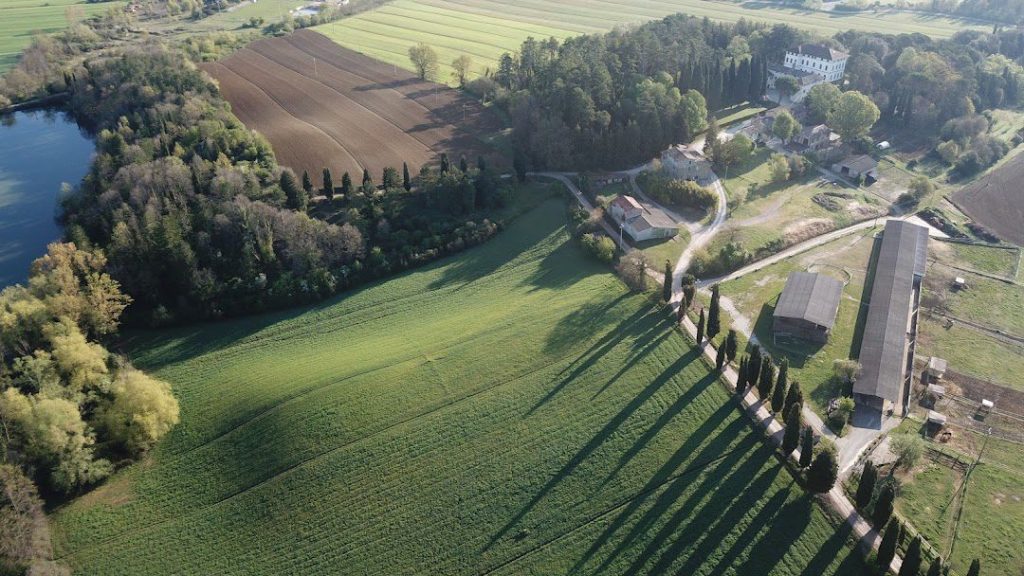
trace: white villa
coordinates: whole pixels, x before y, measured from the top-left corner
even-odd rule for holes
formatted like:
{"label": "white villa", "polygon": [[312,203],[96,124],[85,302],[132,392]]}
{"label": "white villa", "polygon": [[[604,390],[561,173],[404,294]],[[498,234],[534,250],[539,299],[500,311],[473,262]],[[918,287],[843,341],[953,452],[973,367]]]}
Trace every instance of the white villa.
{"label": "white villa", "polygon": [[781,66],[774,64],[769,66],[769,77],[767,83],[770,90],[775,88],[775,82],[779,76],[791,76],[797,79],[799,87],[796,93],[790,96],[791,102],[799,102],[803,100],[811,88],[815,85],[827,82],[836,82],[842,79],[848,57],[847,53],[818,44],[801,44],[793,51],[787,51],[783,62]]}

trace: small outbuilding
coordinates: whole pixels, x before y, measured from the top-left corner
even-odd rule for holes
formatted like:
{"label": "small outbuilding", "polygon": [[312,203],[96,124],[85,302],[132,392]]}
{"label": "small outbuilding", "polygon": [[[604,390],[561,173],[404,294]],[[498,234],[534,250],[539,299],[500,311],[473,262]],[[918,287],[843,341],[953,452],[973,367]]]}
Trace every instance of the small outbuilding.
{"label": "small outbuilding", "polygon": [[826,343],[833,327],[842,294],[843,284],[838,280],[825,275],[805,272],[793,272],[789,276],[777,303],[773,315],[773,333],[775,337],[793,337],[820,343]]}
{"label": "small outbuilding", "polygon": [[927,419],[928,424],[935,425],[939,427],[945,426],[947,421],[947,416],[941,413],[929,409]]}
{"label": "small outbuilding", "polygon": [[878,162],[867,154],[849,157],[832,165],[833,171],[847,178],[863,178],[866,183],[871,183],[878,180],[878,176],[877,172]]}
{"label": "small outbuilding", "polygon": [[929,358],[926,370],[926,375],[933,381],[937,381],[943,378],[945,372],[947,367],[947,361],[938,357],[933,356]]}
{"label": "small outbuilding", "polygon": [[940,385],[934,384],[928,384],[926,390],[926,394],[933,399],[936,400],[943,398],[946,392],[945,387]]}

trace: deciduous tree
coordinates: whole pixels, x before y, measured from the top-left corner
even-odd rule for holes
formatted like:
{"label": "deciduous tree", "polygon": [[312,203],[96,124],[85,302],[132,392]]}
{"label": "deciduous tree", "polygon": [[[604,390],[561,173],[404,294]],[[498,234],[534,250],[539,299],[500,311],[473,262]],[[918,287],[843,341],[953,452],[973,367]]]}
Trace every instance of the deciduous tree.
{"label": "deciduous tree", "polygon": [[849,91],[843,93],[838,99],[828,116],[827,122],[830,128],[839,134],[845,142],[851,142],[868,131],[880,117],[880,111],[871,99],[857,91]]}
{"label": "deciduous tree", "polygon": [[788,110],[784,110],[775,116],[772,126],[772,133],[786,143],[802,129],[799,123]]}
{"label": "deciduous tree", "polygon": [[819,124],[826,122],[829,114],[835,105],[841,95],[839,88],[833,83],[822,83],[814,86],[810,89],[804,102],[812,121]]}
{"label": "deciduous tree", "polygon": [[431,47],[423,43],[420,43],[408,49],[409,57],[419,77],[424,80],[435,78],[438,68],[438,57],[436,51]]}
{"label": "deciduous tree", "polygon": [[472,67],[472,59],[467,55],[463,54],[454,59],[451,64],[453,71],[452,76],[458,83],[460,88],[464,88],[466,84],[467,79]]}

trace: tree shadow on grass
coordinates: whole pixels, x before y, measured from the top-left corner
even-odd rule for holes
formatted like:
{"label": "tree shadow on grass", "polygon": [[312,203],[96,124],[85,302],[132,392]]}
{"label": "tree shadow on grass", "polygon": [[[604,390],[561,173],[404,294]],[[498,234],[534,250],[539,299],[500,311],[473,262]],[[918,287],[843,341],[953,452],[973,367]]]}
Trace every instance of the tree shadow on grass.
{"label": "tree shadow on grass", "polygon": [[845,552],[846,556],[843,561],[835,572],[839,574],[866,574],[866,563],[861,553],[856,547],[847,547],[853,535],[851,524],[843,520],[836,528],[834,533],[818,550],[816,554],[812,557],[800,576],[817,576],[824,573],[831,564]]}
{"label": "tree shadow on grass", "polygon": [[[667,367],[642,390],[608,422],[602,427],[600,431],[573,455],[545,484],[521,510],[494,534],[483,550],[489,550],[546,497],[564,478],[568,476],[584,461],[589,457],[607,440],[642,406],[652,398],[654,394],[689,364],[697,359],[696,353],[691,353],[682,357]],[[537,405],[547,401],[553,395],[549,395]],[[536,410],[536,405],[531,411]]]}
{"label": "tree shadow on grass", "polygon": [[[617,557],[627,550],[650,529],[668,506],[677,499],[691,484],[695,475],[704,474],[701,486],[718,482],[722,476],[718,472],[732,469],[740,459],[757,442],[752,435],[743,436],[739,445],[731,449],[727,448],[739,434],[748,434],[749,428],[742,419],[736,418],[731,403],[724,403],[702,423],[648,481],[637,497],[632,500],[614,519],[579,560],[570,572],[578,573],[600,551],[646,502],[649,496],[675,475],[675,479],[657,498],[651,509],[642,516],[618,545],[603,562],[597,572],[607,569]],[[708,435],[730,416],[734,417],[734,421],[708,442]],[[687,461],[692,463],[681,472],[676,472]],[[704,448],[694,455],[695,450],[706,441]]]}
{"label": "tree shadow on grass", "polygon": [[849,357],[855,359],[859,358],[864,331],[870,303],[870,299],[876,270],[877,260],[880,252],[881,244],[881,238],[876,236],[873,240],[873,244],[865,275],[864,283],[860,297],[860,305],[854,327]]}

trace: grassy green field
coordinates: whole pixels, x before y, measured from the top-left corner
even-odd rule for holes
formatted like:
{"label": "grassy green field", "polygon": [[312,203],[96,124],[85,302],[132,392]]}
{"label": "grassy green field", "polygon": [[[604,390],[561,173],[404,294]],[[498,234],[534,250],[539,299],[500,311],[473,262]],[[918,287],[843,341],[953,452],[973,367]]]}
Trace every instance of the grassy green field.
{"label": "grassy green field", "polygon": [[698,574],[861,574],[864,563],[850,545],[848,529],[827,517],[797,485],[690,346],[646,297],[629,295],[610,272],[589,260],[569,237],[563,200],[553,199],[513,221],[496,239],[461,255],[307,309],[138,335],[129,344],[136,363],[172,383],[182,406],[182,422],[149,458],[118,473],[105,485],[54,513],[56,553],[83,574],[275,574],[279,573],[440,574],[673,573]]}
{"label": "grassy green field", "polygon": [[[1024,446],[990,437],[986,445],[984,436],[956,428],[954,432],[954,445],[931,444],[937,448],[966,462],[973,462],[984,449],[980,462],[967,479],[962,516],[953,546],[952,565],[958,573],[965,574],[972,559],[980,558],[987,574],[1019,574],[1024,567],[1024,552],[1018,544],[1024,536]],[[924,458],[908,473],[898,473],[902,485],[896,509],[944,553],[948,552],[953,537],[956,512],[960,503],[959,492],[965,479],[963,473],[954,470],[943,462]],[[907,419],[899,427],[900,432],[919,432],[922,422]]]}
{"label": "grassy green field", "polygon": [[286,17],[292,10],[309,4],[308,0],[260,0],[256,2],[244,2],[235,6],[231,9],[219,12],[187,25],[188,29],[198,31],[227,30],[238,29],[248,24],[251,18],[261,18],[268,24],[280,21]]}
{"label": "grassy green field", "polygon": [[466,54],[474,59],[476,73],[495,68],[502,53],[515,51],[528,36],[541,39],[553,36],[560,39],[579,34],[608,31],[615,27],[659,18],[678,12],[722,22],[734,22],[740,19],[789,24],[827,35],[850,29],[897,34],[917,32],[939,38],[949,37],[962,28],[990,29],[991,25],[938,16],[887,11],[856,13],[825,12],[776,6],[770,3],[738,3],[714,0],[635,0],[627,3],[608,0],[522,0],[512,3],[495,0],[396,0],[380,8],[315,28],[342,45],[404,68],[410,68],[407,49],[418,42],[426,42],[438,51],[441,67],[438,80],[451,81],[451,68],[447,65],[459,55]]}
{"label": "grassy green field", "polygon": [[99,14],[114,7],[124,5],[123,1],[114,1],[98,3],[88,3],[84,0],[3,0],[0,4],[0,74],[15,64],[20,53],[30,43],[33,36],[38,33],[50,33],[58,31],[68,26],[68,9],[80,10],[83,16]]}

